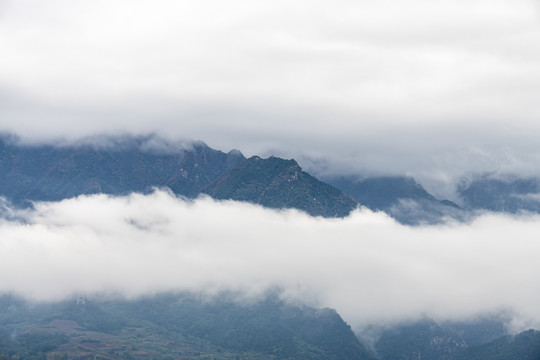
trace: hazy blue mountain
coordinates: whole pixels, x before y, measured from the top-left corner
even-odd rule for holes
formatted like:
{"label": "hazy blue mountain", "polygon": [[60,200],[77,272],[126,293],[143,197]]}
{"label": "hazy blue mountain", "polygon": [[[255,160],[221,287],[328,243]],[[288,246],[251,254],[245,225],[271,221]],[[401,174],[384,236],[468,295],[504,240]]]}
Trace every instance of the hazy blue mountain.
{"label": "hazy blue mountain", "polygon": [[57,147],[48,145],[30,146],[21,146],[7,140],[0,141],[0,194],[16,203],[35,200],[53,201],[85,194],[104,193],[114,195],[148,191],[153,187],[168,187],[177,195],[195,197],[203,191],[217,199],[231,199],[255,203],[274,208],[296,208],[307,212],[312,215],[320,215],[328,217],[345,216],[358,205],[354,200],[337,189],[320,181],[303,171],[294,160],[286,160],[274,157],[263,159],[256,157],[247,159],[238,151],[222,152],[211,148],[201,142],[192,143],[188,147],[180,148],[162,146],[148,149],[146,143],[163,141],[150,137],[113,138],[113,146],[102,146],[86,145]]}
{"label": "hazy blue mountain", "polygon": [[439,360],[540,360],[540,332],[531,330],[512,336],[505,335],[503,321],[498,317],[480,319],[470,322],[436,324],[431,318],[382,330],[373,345],[374,353],[368,351],[355,336],[351,329],[333,309],[322,309],[286,303],[273,294],[254,300],[238,300],[231,294],[225,293],[213,298],[190,294],[174,294],[170,293],[129,300],[121,299],[104,299],[79,297],[59,302],[33,303],[8,295],[0,296],[0,359],[44,360],[49,359],[185,359],[250,360],[274,359],[337,360],[402,360],[406,359]]}
{"label": "hazy blue mountain", "polygon": [[443,328],[433,321],[429,319],[409,324],[397,326],[391,329],[384,331],[376,343],[375,348],[379,356],[384,360],[410,360],[414,359],[433,360],[445,360],[450,359],[453,355],[466,348],[467,344],[458,334],[451,330]]}
{"label": "hazy blue mountain", "polygon": [[464,321],[447,321],[438,325],[457,334],[469,345],[475,345],[484,344],[507,335],[507,330],[505,326],[506,321],[503,316],[492,315],[494,316],[480,318],[473,321],[466,322]]}
{"label": "hazy blue mountain", "polygon": [[373,346],[381,360],[410,360],[414,359],[431,360],[514,360],[535,360],[540,359],[540,331],[529,330],[513,336],[506,335],[504,322],[500,317],[495,317],[479,319],[469,322],[449,322],[438,324],[429,318],[417,322],[399,325],[381,332],[380,336]]}
{"label": "hazy blue mountain", "polygon": [[479,360],[536,360],[540,359],[540,331],[529,330],[516,335],[502,337],[485,344],[471,346],[460,353],[455,355],[451,360],[468,360],[472,359]]}
{"label": "hazy blue mountain", "polygon": [[465,213],[459,206],[448,200],[439,200],[429,193],[418,183],[413,178],[400,176],[393,176],[389,177],[373,177],[361,179],[354,177],[334,177],[325,179],[328,183],[333,185],[350,195],[362,205],[374,211],[380,210],[386,212],[401,223],[414,225],[422,223],[438,223],[450,218],[459,220],[465,218]]}
{"label": "hazy blue mountain", "polygon": [[335,311],[288,304],[271,295],[260,300],[243,304],[230,298],[225,294],[218,299],[207,299],[185,294],[169,294],[133,300],[114,300],[102,301],[80,298],[58,303],[32,304],[7,296],[0,298],[0,357],[19,355],[23,359],[50,359],[61,356],[71,359],[99,358],[104,359],[175,359],[179,358],[200,359],[256,359],[371,360],[375,358],[360,343],[350,328]]}
{"label": "hazy blue mountain", "polygon": [[242,162],[203,189],[204,192],[217,199],[229,199],[252,202],[273,208],[295,208],[303,210],[312,215],[320,215],[328,217],[344,217],[357,207],[357,202],[352,198],[344,194],[338,189],[317,179],[302,170],[296,161],[272,157],[265,159],[255,156]]}
{"label": "hazy blue mountain", "polygon": [[540,212],[540,180],[533,178],[519,178],[511,175],[495,177],[487,175],[483,175],[468,181],[463,181],[458,187],[458,191],[465,205],[471,209],[481,209],[500,212],[506,212],[515,213],[521,211]]}
{"label": "hazy blue mountain", "polygon": [[407,198],[415,199],[432,200],[437,200],[430,194],[419,184],[409,177],[394,176],[392,177],[371,177],[363,179],[359,179],[354,177],[343,177],[329,178],[325,180],[349,194],[359,201],[362,205],[372,209],[382,210],[390,207],[396,203],[398,199]]}
{"label": "hazy blue mountain", "polygon": [[155,187],[168,187],[177,195],[194,197],[204,192],[217,199],[231,199],[250,202],[273,208],[297,208],[310,214],[328,217],[344,217],[360,204],[374,210],[384,211],[401,223],[412,225],[440,223],[448,219],[464,220],[468,218],[472,210],[480,209],[515,213],[521,211],[540,212],[540,180],[511,177],[480,176],[471,181],[462,182],[458,189],[464,209],[449,201],[437,199],[412,178],[403,176],[363,178],[330,176],[323,182],[303,171],[295,161],[272,157],[265,159],[256,156],[246,159],[237,149],[226,153],[211,148],[202,142],[195,142],[182,146],[176,146],[154,136],[97,138],[77,145],[54,146],[50,145],[22,145],[14,138],[6,135],[0,138],[0,195],[19,205],[35,200],[53,201],[85,194],[102,193],[120,195],[136,192],[146,192]]}
{"label": "hazy blue mountain", "polygon": [[168,151],[143,148],[149,137],[128,138],[116,139],[114,146],[98,146],[88,145],[57,147],[48,145],[30,146],[20,146],[5,140],[0,141],[0,194],[15,202],[21,202],[27,200],[58,200],[84,194],[102,193],[111,194],[125,194],[131,192],[144,192],[153,187],[168,187],[177,194],[193,196],[199,193],[200,189],[244,159],[243,155],[237,151],[226,153],[212,149],[202,142],[196,142],[185,148],[176,148],[172,151]]}
{"label": "hazy blue mountain", "polygon": [[[143,137],[114,137],[75,146],[19,145],[16,140],[8,137],[0,138],[0,194],[19,205],[34,200],[54,201],[83,194],[103,193],[116,195],[149,191],[154,187],[168,187],[176,194],[192,198],[204,193],[218,199],[231,199],[250,202],[273,208],[297,208],[312,215],[342,217],[361,204],[373,210],[382,210],[404,224],[438,223],[448,218],[464,219],[471,210],[481,209],[510,212],[529,211],[540,212],[540,180],[482,176],[461,184],[458,190],[465,205],[464,209],[447,200],[438,200],[413,179],[406,177],[378,177],[363,179],[335,177],[323,182],[303,171],[295,161],[272,157],[265,159],[255,156],[247,159],[237,150],[225,153],[198,142],[176,147],[151,136]],[[374,359],[334,310],[289,305],[273,297],[243,305],[226,297],[209,302],[190,295],[163,295],[131,301],[73,301],[44,304],[29,304],[9,296],[0,297],[0,359],[63,359],[85,359],[98,354],[104,359],[136,358],[145,359],[204,358],[223,359]],[[532,330],[513,337],[505,336],[503,323],[498,317],[470,323],[452,323],[438,324],[429,319],[384,330],[373,346],[380,360],[408,359],[439,360],[486,359],[540,359],[538,333]]]}

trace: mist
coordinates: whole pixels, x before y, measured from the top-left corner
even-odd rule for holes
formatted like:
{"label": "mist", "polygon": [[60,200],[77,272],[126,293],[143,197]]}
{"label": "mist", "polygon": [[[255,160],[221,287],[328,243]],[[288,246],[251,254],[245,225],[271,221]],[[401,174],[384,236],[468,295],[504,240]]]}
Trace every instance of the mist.
{"label": "mist", "polygon": [[275,1],[263,4],[234,0],[223,1],[207,0],[194,3],[167,1],[86,1],[2,1],[0,16],[0,130],[16,133],[29,141],[77,140],[91,135],[124,133],[143,134],[154,132],[171,139],[202,140],[221,150],[240,149],[247,155],[277,155],[296,159],[315,176],[349,172],[362,175],[412,175],[437,196],[449,197],[456,182],[463,176],[479,172],[508,172],[529,176],[540,172],[538,140],[539,127],[540,51],[533,44],[540,43],[540,12],[536,0],[458,1],[393,0],[381,1]]}
{"label": "mist", "polygon": [[187,201],[166,191],[156,190],[153,194],[116,197],[103,195],[83,196],[52,203],[36,203],[33,209],[15,209],[5,204],[0,229],[0,292],[15,294],[34,301],[54,301],[77,295],[135,297],[173,291],[185,291],[214,295],[224,291],[237,293],[246,298],[257,298],[269,290],[278,289],[283,299],[315,306],[335,308],[350,325],[360,327],[370,324],[389,324],[428,316],[438,320],[470,320],[482,315],[504,313],[511,317],[510,328],[514,331],[540,326],[540,286],[538,282],[540,246],[536,235],[540,230],[539,215],[514,216],[486,214],[468,224],[458,223],[413,228],[400,225],[384,214],[360,208],[344,219],[314,218],[295,210],[276,211],[245,203],[213,200],[207,197]]}

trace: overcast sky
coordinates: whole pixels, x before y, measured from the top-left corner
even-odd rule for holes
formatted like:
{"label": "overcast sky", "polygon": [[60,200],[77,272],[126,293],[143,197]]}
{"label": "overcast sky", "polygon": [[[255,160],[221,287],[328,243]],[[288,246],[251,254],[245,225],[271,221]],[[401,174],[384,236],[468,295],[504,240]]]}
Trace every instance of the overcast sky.
{"label": "overcast sky", "polygon": [[93,134],[122,132],[139,133],[154,132],[173,139],[197,139],[226,151],[236,147],[248,155],[278,155],[297,158],[304,167],[314,172],[346,172],[366,174],[412,174],[437,191],[436,182],[447,182],[472,172],[495,171],[532,175],[540,171],[540,121],[540,4],[532,0],[332,0],[278,0],[269,2],[234,0],[166,1],[128,1],[4,0],[0,2],[0,130],[14,132],[28,140],[75,139]]}

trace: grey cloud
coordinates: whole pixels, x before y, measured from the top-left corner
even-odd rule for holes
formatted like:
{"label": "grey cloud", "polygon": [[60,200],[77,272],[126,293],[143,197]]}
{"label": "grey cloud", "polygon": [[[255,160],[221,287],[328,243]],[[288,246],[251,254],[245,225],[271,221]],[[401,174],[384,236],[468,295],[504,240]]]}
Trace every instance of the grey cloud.
{"label": "grey cloud", "polygon": [[537,281],[539,248],[537,239],[540,223],[538,216],[513,217],[487,214],[468,224],[448,224],[441,226],[412,228],[401,226],[384,214],[361,210],[344,219],[313,218],[296,211],[275,211],[243,203],[214,201],[206,197],[187,202],[166,192],[157,191],[149,195],[134,194],[126,197],[85,196],[54,203],[37,203],[34,210],[13,210],[20,220],[2,220],[0,227],[0,292],[13,292],[32,299],[51,300],[79,293],[120,295],[130,297],[151,293],[180,290],[213,293],[228,290],[256,297],[271,288],[281,288],[283,298],[336,308],[353,327],[371,323],[384,323],[429,316],[438,319],[470,318],[484,314],[505,311],[512,314],[517,329],[540,325],[540,288]]}
{"label": "grey cloud", "polygon": [[[8,2],[2,16],[0,58],[0,129],[34,140],[78,139],[97,134],[156,133],[172,140],[185,139],[202,140],[225,151],[238,148],[248,155],[256,154],[303,158],[302,165],[309,168],[315,163],[326,162],[327,171],[377,175],[398,173],[414,176],[439,196],[451,198],[456,179],[473,172],[493,171],[537,174],[540,154],[537,144],[540,78],[540,51],[533,44],[540,43],[540,23],[536,1],[478,0],[464,2],[411,0],[405,1],[275,1],[268,4],[210,0],[194,3],[166,1],[142,2],[72,2],[56,0],[48,1]],[[312,171],[323,173],[315,165]]]}

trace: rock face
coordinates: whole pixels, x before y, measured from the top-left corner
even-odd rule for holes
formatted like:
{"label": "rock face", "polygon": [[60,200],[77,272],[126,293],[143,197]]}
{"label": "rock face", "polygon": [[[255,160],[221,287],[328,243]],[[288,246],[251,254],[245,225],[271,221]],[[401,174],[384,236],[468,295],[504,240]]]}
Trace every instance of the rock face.
{"label": "rock face", "polygon": [[242,162],[207,186],[202,191],[217,199],[229,199],[252,202],[273,208],[295,208],[303,210],[312,215],[318,215],[328,217],[342,217],[347,215],[357,206],[357,202],[352,198],[344,194],[338,189],[320,181],[302,170],[295,160],[286,160],[275,157],[265,159],[255,156]]}

